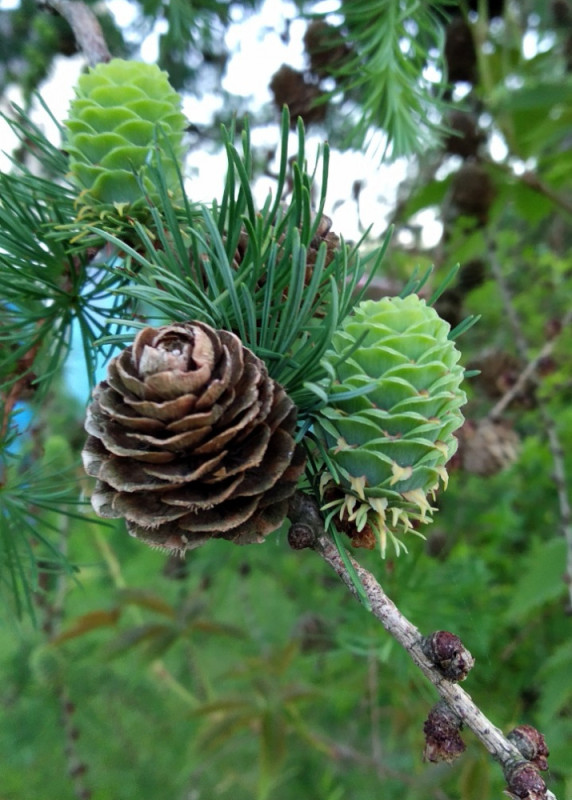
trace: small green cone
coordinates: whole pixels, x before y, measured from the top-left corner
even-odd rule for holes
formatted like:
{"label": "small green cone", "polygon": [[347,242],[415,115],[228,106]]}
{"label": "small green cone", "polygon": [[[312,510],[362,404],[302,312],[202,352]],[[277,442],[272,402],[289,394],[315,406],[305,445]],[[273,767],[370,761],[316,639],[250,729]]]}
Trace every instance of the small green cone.
{"label": "small green cone", "polygon": [[456,451],[457,441],[453,434],[464,422],[460,408],[467,400],[461,385],[465,369],[458,364],[460,354],[449,336],[450,326],[417,295],[361,302],[334,335],[331,348],[324,357],[324,365],[333,379],[328,406],[321,410],[317,423],[332,469],[322,478],[322,493],[326,500],[324,510],[338,512],[344,530],[351,522],[356,533],[368,528],[373,529],[384,556],[388,537],[393,541],[397,552],[406,548],[397,535],[414,530],[414,523],[430,521],[433,510],[428,499],[448,477],[445,465]]}
{"label": "small green cone", "polygon": [[182,99],[169,83],[167,74],[154,65],[118,59],[100,64],[79,78],[75,97],[70,106],[69,117],[66,122],[67,134],[66,148],[69,153],[71,177],[80,190],[79,204],[84,207],[82,216],[91,211],[98,215],[105,211],[114,211],[119,215],[136,213],[138,207],[145,207],[145,194],[155,200],[158,192],[149,177],[148,164],[153,161],[152,154],[157,143],[168,190],[175,195],[180,192],[177,170],[180,165],[183,149],[182,140],[187,121],[180,109]]}

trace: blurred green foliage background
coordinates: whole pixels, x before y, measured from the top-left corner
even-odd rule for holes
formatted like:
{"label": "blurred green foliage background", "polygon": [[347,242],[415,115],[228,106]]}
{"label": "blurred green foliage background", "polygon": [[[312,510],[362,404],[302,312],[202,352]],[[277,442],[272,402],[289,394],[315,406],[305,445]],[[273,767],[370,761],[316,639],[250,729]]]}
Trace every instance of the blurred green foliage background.
{"label": "blurred green foliage background", "polygon": [[[83,408],[59,379],[40,397],[28,396],[33,435],[20,454],[22,469],[41,468],[51,480],[52,501],[43,506],[26,507],[27,472],[17,471],[0,488],[7,499],[17,497],[28,526],[40,525],[45,542],[30,544],[34,570],[33,618],[12,614],[11,528],[3,530],[5,613],[0,630],[1,800],[135,799],[220,800],[348,800],[352,798],[475,800],[502,796],[503,776],[469,732],[466,753],[452,765],[423,764],[423,722],[437,697],[398,647],[311,551],[290,552],[284,531],[260,547],[237,548],[216,541],[179,561],[147,549],[126,535],[122,523],[103,525],[80,507],[76,517],[58,513],[53,479],[65,494],[89,485],[77,462],[83,439]],[[425,542],[412,539],[408,555],[382,562],[377,552],[357,551],[360,562],[374,573],[396,605],[425,633],[444,628],[458,634],[477,660],[465,686],[478,705],[504,731],[525,722],[544,732],[550,749],[548,785],[560,800],[572,799],[572,622],[570,592],[571,515],[569,509],[572,438],[571,330],[566,317],[571,305],[572,11],[569,1],[507,3],[500,18],[485,19],[486,2],[462,17],[450,11],[440,22],[452,89],[437,110],[457,133],[410,157],[411,167],[394,212],[394,243],[372,285],[372,293],[398,292],[415,268],[435,264],[434,287],[457,261],[462,268],[437,307],[453,325],[470,313],[482,320],[459,340],[465,364],[481,373],[468,381],[469,418],[447,492],[438,497],[439,512]],[[140,31],[160,16],[168,23],[161,39],[160,62],[176,87],[192,92],[206,63],[223,72],[227,57],[214,22],[224,30],[234,5],[254,10],[256,3],[184,2],[141,4]],[[1,82],[18,82],[29,97],[57,54],[74,51],[65,22],[24,0],[16,10],[0,12]],[[341,146],[347,108],[360,110],[368,85],[334,94],[318,129]],[[443,225],[442,240],[433,248],[423,246],[416,214],[429,209]],[[134,54],[137,46],[103,14],[108,42],[115,55]],[[474,51],[468,67],[455,60],[453,32],[462,24]],[[473,437],[481,421],[502,422],[486,440]],[[531,380],[519,382],[519,376],[549,343]],[[262,123],[276,112],[267,107],[253,114]],[[341,29],[352,48],[352,24],[344,27],[341,3]],[[499,415],[490,412],[507,394],[510,400]],[[501,155],[492,155],[492,141],[502,142]],[[532,54],[525,55],[527,37],[535,42]]]}

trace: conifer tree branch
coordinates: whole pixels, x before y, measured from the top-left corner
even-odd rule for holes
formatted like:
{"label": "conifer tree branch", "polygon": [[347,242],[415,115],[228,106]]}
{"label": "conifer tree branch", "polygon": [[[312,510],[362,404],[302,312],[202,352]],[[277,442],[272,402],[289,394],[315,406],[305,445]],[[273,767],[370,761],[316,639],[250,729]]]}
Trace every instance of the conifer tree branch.
{"label": "conifer tree branch", "polygon": [[[341,0],[339,11],[345,21],[340,35],[348,47],[347,55],[329,66],[329,70],[336,80],[336,86],[331,93],[331,97],[357,100],[360,112],[352,122],[352,133],[347,143],[359,148],[369,141],[372,128],[382,129],[387,137],[387,145],[394,158],[422,152],[435,143],[444,130],[441,124],[432,118],[430,111],[445,107],[441,98],[444,83],[433,83],[427,80],[425,73],[428,49],[442,51],[442,1],[436,0],[430,4],[397,0]],[[431,42],[432,48],[425,44]]]}
{"label": "conifer tree branch", "polygon": [[568,215],[572,215],[572,202],[566,197],[556,191],[540,178],[538,174],[530,169],[520,174],[514,171],[511,166],[505,163],[497,162],[490,158],[484,158],[483,160],[488,166],[509,176],[512,180],[517,181],[551,201],[555,206]]}
{"label": "conifer tree branch", "polygon": [[62,16],[68,23],[72,30],[78,46],[81,50],[90,66],[111,60],[111,54],[107,46],[100,23],[91,9],[80,0],[45,0],[45,4]]}
{"label": "conifer tree branch", "polygon": [[[555,796],[545,786],[534,765],[526,760],[518,749],[485,715],[474,702],[468,693],[455,682],[444,675],[442,670],[427,654],[426,639],[420,632],[402,613],[386,594],[374,576],[349,556],[352,565],[359,578],[373,614],[388,632],[407,652],[414,663],[435,687],[440,697],[465,726],[470,728],[494,759],[501,765],[510,790],[513,776],[526,767],[536,780],[537,794],[533,795],[537,800],[556,800]],[[292,523],[289,534],[289,541],[293,549],[313,549],[336,573],[354,596],[358,597],[355,584],[337,548],[326,534],[318,507],[314,500],[308,496],[298,492],[290,504],[289,517]],[[537,793],[540,783],[544,787]]]}
{"label": "conifer tree branch", "polygon": [[[564,450],[554,421],[543,398],[538,397],[538,408],[547,438],[553,464],[553,478],[555,483],[559,508],[561,532],[566,542],[567,552],[565,580],[569,596],[568,607],[572,610],[572,509],[568,489],[569,484],[565,465]],[[493,243],[489,241],[488,249],[492,273],[498,286],[504,309],[513,331],[517,349],[524,362],[528,362],[528,345],[521,322],[512,301],[511,294],[503,273],[501,265],[496,255]],[[552,348],[547,347],[554,342],[550,341],[540,352],[539,357],[528,364],[534,369],[525,369],[527,379],[538,385],[536,370],[541,356],[549,355]],[[567,312],[561,323],[562,329],[570,323],[572,312]]]}
{"label": "conifer tree branch", "polygon": [[[503,412],[510,404],[523,390],[530,381],[537,382],[537,371],[541,363],[550,356],[557,342],[557,336],[547,342],[533,359],[529,361],[515,382],[510,388],[499,400],[489,412],[487,416],[493,420],[499,419]],[[561,329],[566,328],[572,320],[572,311],[569,311],[564,317],[561,323]]]}

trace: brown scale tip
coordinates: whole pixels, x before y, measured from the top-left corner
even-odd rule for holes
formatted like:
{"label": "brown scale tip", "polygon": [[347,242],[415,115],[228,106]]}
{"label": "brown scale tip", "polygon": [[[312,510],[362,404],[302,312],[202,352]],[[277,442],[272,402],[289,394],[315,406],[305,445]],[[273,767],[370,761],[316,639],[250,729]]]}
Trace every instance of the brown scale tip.
{"label": "brown scale tip", "polygon": [[539,774],[535,765],[529,762],[519,762],[504,773],[508,785],[505,794],[514,800],[546,800],[547,796],[547,788],[545,783]]}
{"label": "brown scale tip", "polygon": [[518,749],[525,759],[535,765],[538,769],[543,771],[548,769],[548,764],[547,759],[549,752],[544,736],[532,726],[524,724],[516,727],[506,736]]}
{"label": "brown scale tip", "polygon": [[462,724],[461,720],[444,701],[440,701],[431,710],[423,727],[425,737],[424,760],[435,763],[443,761],[449,763],[453,761],[463,753],[466,747],[460,735]]}
{"label": "brown scale tip", "polygon": [[459,637],[447,631],[438,631],[423,638],[421,645],[423,652],[447,679],[456,682],[464,680],[474,665],[474,659],[471,654],[464,646]]}

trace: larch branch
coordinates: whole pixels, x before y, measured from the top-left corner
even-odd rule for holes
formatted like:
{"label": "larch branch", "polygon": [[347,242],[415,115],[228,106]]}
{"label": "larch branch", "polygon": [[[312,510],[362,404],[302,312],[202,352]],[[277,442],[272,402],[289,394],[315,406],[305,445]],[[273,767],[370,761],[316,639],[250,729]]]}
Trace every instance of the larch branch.
{"label": "larch branch", "polygon": [[[476,736],[495,760],[500,764],[507,779],[520,766],[529,764],[518,749],[485,715],[474,702],[468,693],[455,682],[444,676],[442,670],[426,655],[425,638],[420,632],[403,614],[386,594],[377,579],[350,556],[351,563],[357,574],[370,605],[371,612],[388,632],[407,652],[414,663],[434,686],[443,701]],[[358,597],[354,581],[345,564],[338,549],[326,534],[318,507],[312,498],[299,492],[290,503],[289,517],[292,523],[289,538],[291,546],[295,549],[311,548],[333,569],[352,594]],[[541,795],[544,800],[557,800],[551,791],[547,790]]]}
{"label": "larch branch", "polygon": [[[553,464],[553,475],[558,501],[561,532],[566,542],[567,549],[566,570],[566,580],[569,598],[569,609],[572,609],[572,509],[568,489],[568,481],[565,464],[564,451],[555,423],[543,399],[539,397],[538,406],[540,415],[547,437]],[[519,317],[514,306],[509,288],[504,276],[501,265],[496,255],[493,243],[491,239],[488,246],[492,273],[498,286],[504,309],[513,331],[518,352],[524,362],[528,363],[528,346]],[[532,360],[521,375],[516,384],[520,384],[522,378],[538,384],[537,368],[543,357],[549,355],[554,345],[554,340],[550,340],[541,350],[536,359]],[[561,329],[567,327],[572,319],[572,312],[568,311],[561,321]],[[504,399],[503,397],[488,416],[499,416],[498,406]]]}
{"label": "larch branch", "polygon": [[83,53],[89,65],[94,66],[99,63],[111,60],[111,54],[107,46],[100,23],[92,10],[80,0],[45,0],[45,4],[65,18],[71,28],[79,48]]}

